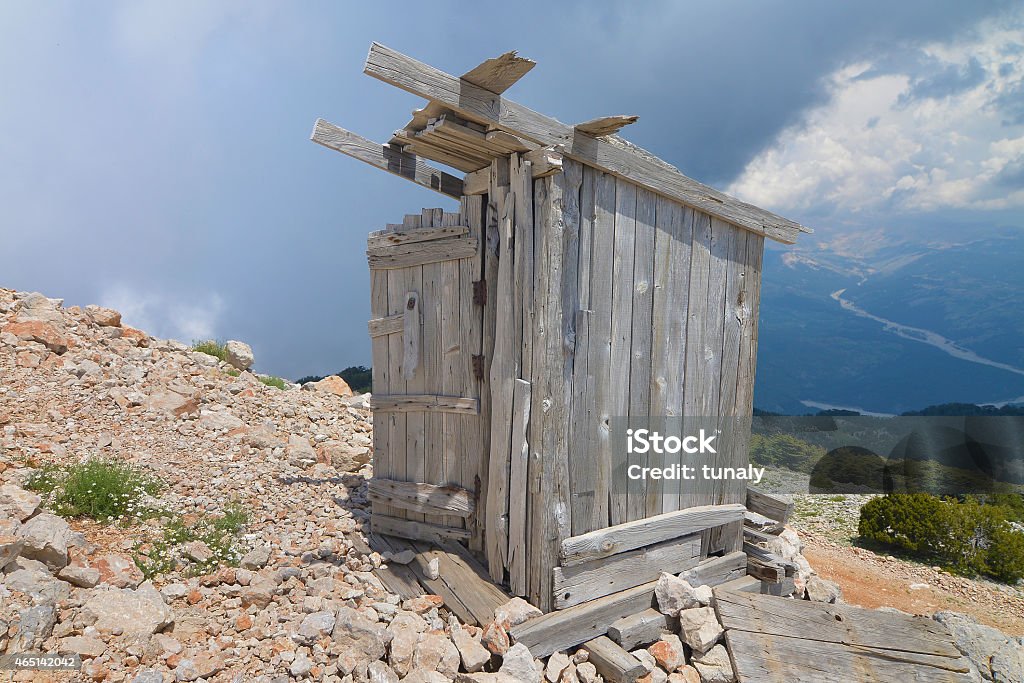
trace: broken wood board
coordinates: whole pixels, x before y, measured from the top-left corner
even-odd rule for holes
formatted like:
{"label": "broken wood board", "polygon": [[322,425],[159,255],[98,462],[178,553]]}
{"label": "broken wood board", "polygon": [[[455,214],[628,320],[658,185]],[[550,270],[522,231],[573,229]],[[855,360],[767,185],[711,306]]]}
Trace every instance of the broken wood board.
{"label": "broken wood board", "polygon": [[633,683],[648,673],[643,664],[634,656],[606,636],[600,636],[583,644],[583,648],[587,650],[589,654],[588,661],[594,664],[597,671],[605,680],[614,683]]}
{"label": "broken wood board", "polygon": [[614,115],[594,119],[574,125],[574,129],[579,132],[596,137],[600,137],[615,134],[622,128],[626,126],[634,123],[638,120],[639,116],[635,115]]}
{"label": "broken wood board", "polygon": [[469,532],[464,529],[433,524],[426,522],[402,519],[385,515],[375,514],[371,518],[371,527],[375,534],[382,534],[412,540],[420,540],[432,542],[442,542],[448,540],[465,540],[469,538]]}
{"label": "broken wood board", "polygon": [[728,648],[738,679],[744,683],[776,683],[780,681],[799,683],[834,683],[838,681],[857,681],[863,683],[894,683],[908,681],[923,683],[967,683],[974,680],[968,673],[967,659],[929,655],[831,642],[816,641],[780,635],[733,630],[727,630],[725,635]]}
{"label": "broken wood board", "polygon": [[368,497],[373,502],[380,502],[395,507],[433,515],[448,515],[466,518],[473,513],[475,506],[473,493],[465,489],[454,486],[442,486],[413,482],[398,481],[374,477],[368,481]]}
{"label": "broken wood board", "polygon": [[694,566],[699,562],[701,542],[699,535],[692,535],[687,537],[674,539],[585,563],[567,567],[555,567],[553,583],[554,605],[556,609],[563,609],[644,583],[658,579],[662,572],[675,574]]}
{"label": "broken wood board", "polygon": [[565,539],[561,546],[561,565],[566,567],[601,558],[705,530],[712,527],[742,520],[744,508],[741,504],[693,507],[609,527]]}
{"label": "broken wood board", "polygon": [[716,586],[738,578],[746,576],[747,562],[747,557],[745,553],[738,551],[719,557],[710,557],[703,560],[696,566],[680,573],[679,577],[685,579],[693,586],[707,585]]}
{"label": "broken wood board", "polygon": [[421,542],[413,542],[412,546],[418,552],[412,568],[423,581],[424,575],[429,580],[427,569],[432,560],[437,560],[438,578],[431,581],[430,589],[442,591],[437,593],[448,602],[447,595],[454,596],[458,603],[464,606],[471,617],[466,623],[484,626],[494,620],[494,610],[512,599],[490,580],[485,571],[456,543],[447,543],[435,546]]}
{"label": "broken wood board", "polygon": [[715,608],[724,629],[781,636],[825,643],[829,642],[888,651],[929,655],[955,660],[961,657],[946,627],[940,623],[926,617],[872,610],[851,606],[790,599],[750,593],[729,591],[718,588],[715,592]]}
{"label": "broken wood board", "polygon": [[526,645],[534,657],[546,657],[555,652],[572,647],[605,634],[611,623],[618,619],[643,610],[653,606],[656,580],[642,585],[562,610],[547,613],[510,629],[510,634],[515,641]]}
{"label": "broken wood board", "polygon": [[426,394],[401,394],[399,395],[371,395],[371,410],[377,412],[446,412],[470,415],[476,415],[479,411],[479,404],[477,399],[469,397],[446,396]]}
{"label": "broken wood board", "polygon": [[424,242],[369,247],[366,252],[368,264],[371,269],[396,269],[473,257],[476,253],[478,241],[474,238],[460,237],[450,237]]}
{"label": "broken wood board", "polygon": [[[387,562],[374,569],[372,573],[377,576],[388,590],[397,595],[403,600],[421,596],[424,591],[415,575],[408,566],[394,562]],[[382,554],[386,552],[391,553],[400,552],[392,546],[387,537],[375,534],[370,536],[370,543],[368,547],[355,533],[347,535],[359,552],[369,555],[372,549]]]}
{"label": "broken wood board", "polygon": [[662,613],[658,610],[653,608],[649,608],[638,613],[621,618],[612,623],[608,630],[608,637],[618,644],[624,649],[630,651],[639,646],[654,642],[665,632],[676,633],[678,629],[678,620]]}
{"label": "broken wood board", "polygon": [[370,235],[367,240],[367,248],[373,248],[423,242],[446,238],[460,237],[468,234],[468,226],[445,226],[436,228],[412,230],[384,231]]}
{"label": "broken wood board", "polygon": [[404,314],[398,314],[385,317],[372,319],[368,321],[368,333],[371,338],[376,337],[399,333],[403,331],[404,323]]}
{"label": "broken wood board", "polygon": [[517,51],[510,51],[495,58],[489,59],[462,75],[462,79],[480,88],[499,95],[512,86],[536,65],[535,61],[517,56]]}
{"label": "broken wood board", "polygon": [[746,494],[746,508],[750,511],[777,521],[785,526],[794,507],[793,502],[748,486]]}

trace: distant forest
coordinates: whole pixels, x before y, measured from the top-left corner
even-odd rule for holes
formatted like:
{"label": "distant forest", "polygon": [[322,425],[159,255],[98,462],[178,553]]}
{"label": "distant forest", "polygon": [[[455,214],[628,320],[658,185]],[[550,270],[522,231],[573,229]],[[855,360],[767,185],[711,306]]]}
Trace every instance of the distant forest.
{"label": "distant forest", "polygon": [[[372,372],[370,368],[363,366],[352,366],[333,374],[337,375],[343,378],[353,391],[358,394],[370,392],[372,387]],[[313,382],[321,380],[325,376],[305,376],[295,381],[299,384],[304,384],[308,382]]]}

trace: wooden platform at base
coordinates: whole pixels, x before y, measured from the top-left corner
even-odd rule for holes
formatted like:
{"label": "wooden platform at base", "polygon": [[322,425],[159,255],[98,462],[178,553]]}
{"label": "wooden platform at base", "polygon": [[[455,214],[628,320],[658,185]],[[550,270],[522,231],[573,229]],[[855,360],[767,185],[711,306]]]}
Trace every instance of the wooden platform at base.
{"label": "wooden platform at base", "polygon": [[[370,548],[379,552],[399,553],[411,549],[415,558],[407,566],[392,562],[374,570],[375,574],[388,589],[405,599],[429,593],[442,597],[446,607],[464,623],[483,626],[492,621],[495,609],[512,598],[491,581],[487,572],[464,547],[454,542],[431,543],[375,534],[370,537]],[[432,559],[438,560],[438,578],[430,579],[428,567]]]}
{"label": "wooden platform at base", "polygon": [[725,637],[738,680],[742,683],[831,683],[835,681],[882,682],[910,681],[942,683],[969,683],[969,663],[959,652],[945,626],[928,618],[840,605],[782,598],[754,593],[715,589],[715,609],[726,631]]}

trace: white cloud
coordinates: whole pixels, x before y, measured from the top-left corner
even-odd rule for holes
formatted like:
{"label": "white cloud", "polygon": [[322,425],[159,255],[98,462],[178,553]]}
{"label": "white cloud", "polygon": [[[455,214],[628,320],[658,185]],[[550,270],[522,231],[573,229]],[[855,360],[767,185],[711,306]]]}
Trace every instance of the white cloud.
{"label": "white cloud", "polygon": [[889,55],[840,68],[827,78],[828,102],[807,112],[799,123],[783,131],[771,146],[753,158],[728,191],[750,202],[782,210],[853,213],[880,209],[914,212],[953,208],[1000,209],[1024,207],[1024,48],[1024,12],[980,23],[968,35],[948,43],[923,45],[911,51],[901,69],[881,64]]}
{"label": "white cloud", "polygon": [[225,306],[223,297],[216,293],[203,295],[201,301],[190,301],[156,292],[143,290],[123,283],[117,283],[103,288],[100,297],[100,304],[121,311],[124,323],[159,337],[173,338],[186,342],[195,340],[217,338],[218,323]]}

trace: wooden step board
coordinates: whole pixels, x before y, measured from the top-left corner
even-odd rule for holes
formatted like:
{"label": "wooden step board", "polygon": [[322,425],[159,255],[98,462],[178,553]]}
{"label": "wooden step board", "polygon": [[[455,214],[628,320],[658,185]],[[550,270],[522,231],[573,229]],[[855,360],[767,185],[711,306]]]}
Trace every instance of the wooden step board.
{"label": "wooden step board", "polygon": [[726,631],[726,641],[738,679],[744,683],[766,683],[778,681],[798,681],[802,683],[831,683],[835,681],[856,680],[864,683],[905,681],[967,683],[969,666],[955,646],[945,626],[928,618],[853,607],[782,598],[747,592],[731,591],[715,588],[715,609]]}
{"label": "wooden step board", "polygon": [[[428,592],[443,598],[446,607],[464,623],[483,626],[492,621],[495,609],[512,598],[501,589],[491,582],[486,571],[467,550],[457,543],[434,544],[378,534],[371,536],[371,545],[381,553],[384,549],[395,554],[407,549],[413,551],[415,559],[407,566],[389,563],[386,569],[398,573],[403,584],[399,587],[409,593],[409,587],[405,584],[410,578]],[[438,578],[430,579],[428,564],[434,559],[438,559]],[[393,586],[381,576],[379,568],[375,572],[388,587]],[[398,595],[403,593],[392,588]],[[415,595],[423,595],[422,590]]]}

